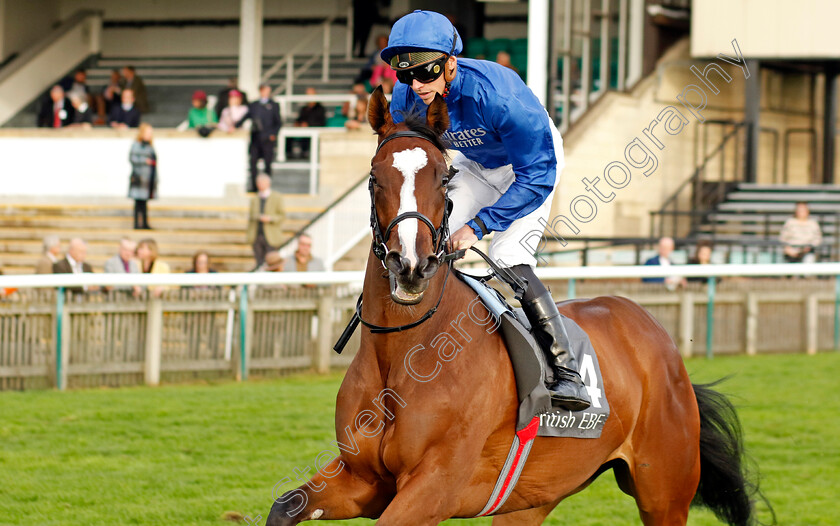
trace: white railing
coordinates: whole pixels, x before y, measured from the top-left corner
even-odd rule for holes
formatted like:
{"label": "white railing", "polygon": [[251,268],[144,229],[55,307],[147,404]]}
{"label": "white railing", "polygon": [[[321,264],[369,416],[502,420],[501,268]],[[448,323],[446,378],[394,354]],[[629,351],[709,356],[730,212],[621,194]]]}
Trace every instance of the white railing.
{"label": "white railing", "polygon": [[[338,17],[334,16],[329,18],[300,41],[263,73],[261,83],[268,83],[274,74],[285,68],[285,82],[273,90],[272,95],[287,94],[293,94],[295,80],[312,67],[321,56],[321,82],[328,82],[330,77],[330,59],[332,25]],[[300,55],[303,50],[307,50],[319,34],[321,38],[321,47],[320,54],[314,54],[296,69],[295,62],[295,56]],[[347,18],[345,46],[346,46],[345,55],[348,60],[352,57],[352,4],[346,8]]]}
{"label": "white railing", "polygon": [[[326,270],[332,270],[334,264],[363,239],[370,234],[370,199],[366,177],[346,193],[307,226],[305,230],[311,237],[313,241],[312,251],[314,255],[323,260]],[[293,242],[280,250],[285,254],[289,254],[297,248]]]}
{"label": "white railing", "polygon": [[[239,379],[247,379],[249,369],[313,367],[320,372],[328,372],[331,364],[346,364],[350,356],[332,357],[331,347],[354,305],[354,293],[360,289],[365,274],[360,271],[344,272],[176,274],[76,274],[0,276],[0,290],[35,288],[58,288],[54,296],[23,294],[20,299],[0,302],[0,317],[5,317],[11,325],[46,320],[37,326],[44,339],[19,344],[21,354],[0,354],[0,380],[50,376],[59,389],[66,387],[68,374],[143,373],[145,383],[159,384],[162,370],[234,370]],[[767,339],[793,338],[800,343],[788,343],[784,350],[806,350],[810,355],[831,345],[833,325],[833,349],[840,349],[840,263],[803,264],[633,266],[622,267],[540,268],[536,273],[544,280],[568,280],[568,298],[573,298],[576,280],[670,277],[709,277],[705,291],[696,287],[672,293],[655,285],[631,296],[647,308],[660,313],[684,356],[693,356],[692,346],[705,329],[705,355],[711,359],[714,346],[728,347],[730,337],[741,340],[737,351],[752,354],[768,347]],[[206,312],[226,314],[224,350],[218,346],[213,356],[196,357],[189,354],[162,360],[161,349],[171,347],[163,312]],[[86,344],[71,329],[82,323],[103,323],[96,316],[119,316],[127,314],[142,316],[145,321],[135,329],[145,331],[144,352],[136,351],[131,356],[103,362],[85,350]],[[217,294],[211,300],[166,296],[121,301],[115,297],[97,299],[97,295],[72,296],[67,303],[65,289],[96,286],[133,286],[235,286],[237,292]],[[289,336],[255,328],[253,319],[268,312],[304,312],[310,318],[296,330],[317,333],[307,351],[289,358],[278,349],[270,356],[265,352],[266,342]],[[740,277],[835,276],[833,294],[830,281],[811,280],[806,287],[776,285],[770,288],[760,282],[734,281],[738,288],[724,287],[716,299],[716,277]],[[779,324],[773,305],[796,310],[789,315],[804,323]],[[303,295],[295,292],[294,285],[321,285],[317,288],[297,289],[310,292]],[[627,282],[618,282],[606,293],[615,293],[627,288]],[[280,291],[281,295],[250,294],[266,285],[265,292]],[[20,339],[20,329],[10,332],[7,325],[5,336]],[[715,339],[715,319],[723,328]],[[698,316],[698,307],[706,306],[705,316]],[[238,353],[232,352],[236,332]],[[101,338],[91,344],[113,341]],[[254,337],[263,342],[254,347]],[[236,316],[238,331],[231,321]]]}

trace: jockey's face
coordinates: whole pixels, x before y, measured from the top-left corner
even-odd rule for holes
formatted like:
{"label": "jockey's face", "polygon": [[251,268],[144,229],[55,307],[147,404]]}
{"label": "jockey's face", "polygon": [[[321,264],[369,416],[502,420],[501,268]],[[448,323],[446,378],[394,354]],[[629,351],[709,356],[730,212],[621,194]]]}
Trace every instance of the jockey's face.
{"label": "jockey's face", "polygon": [[457,64],[457,57],[451,56],[447,61],[445,65],[445,70],[446,74],[443,74],[433,81],[428,83],[422,83],[416,79],[412,80],[411,88],[423,101],[427,106],[434,100],[435,94],[439,94],[443,95],[446,83],[445,77],[454,78]]}

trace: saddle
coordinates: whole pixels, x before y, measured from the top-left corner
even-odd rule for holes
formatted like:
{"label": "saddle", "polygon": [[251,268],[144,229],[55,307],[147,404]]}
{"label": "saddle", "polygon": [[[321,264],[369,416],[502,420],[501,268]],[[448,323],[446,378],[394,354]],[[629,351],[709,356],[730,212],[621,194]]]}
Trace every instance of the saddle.
{"label": "saddle", "polygon": [[[545,380],[552,372],[539,345],[531,333],[531,326],[523,311],[508,304],[503,295],[487,283],[493,275],[482,277],[471,276],[459,271],[455,275],[472,288],[495,319],[506,344],[514,372],[519,403],[516,430],[521,431],[537,418],[539,422],[538,436],[589,438],[599,438],[609,415],[609,406],[603,387],[603,380],[598,359],[587,333],[573,320],[560,314],[569,339],[568,347],[579,363],[581,376],[592,400],[592,405],[584,411],[574,412],[552,407]],[[504,274],[495,273],[502,281],[507,281]]]}

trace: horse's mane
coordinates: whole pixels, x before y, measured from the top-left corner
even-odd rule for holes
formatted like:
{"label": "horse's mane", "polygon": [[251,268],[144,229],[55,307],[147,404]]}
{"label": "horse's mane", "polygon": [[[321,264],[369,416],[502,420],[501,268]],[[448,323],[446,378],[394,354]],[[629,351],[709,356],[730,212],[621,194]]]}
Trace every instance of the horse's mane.
{"label": "horse's mane", "polygon": [[415,104],[411,109],[400,112],[404,119],[404,123],[410,130],[418,133],[429,139],[438,150],[445,153],[448,147],[447,141],[431,127],[427,125],[425,116]]}

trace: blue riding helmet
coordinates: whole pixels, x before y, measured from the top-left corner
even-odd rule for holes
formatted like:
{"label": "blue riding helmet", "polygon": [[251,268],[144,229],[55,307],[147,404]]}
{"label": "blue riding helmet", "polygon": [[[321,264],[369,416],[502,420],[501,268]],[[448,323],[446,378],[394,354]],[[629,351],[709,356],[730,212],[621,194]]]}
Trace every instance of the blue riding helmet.
{"label": "blue riding helmet", "polygon": [[[381,51],[380,56],[387,63],[391,62],[392,57],[412,52],[425,51],[435,51],[450,56],[459,55],[463,49],[463,43],[452,23],[442,14],[430,11],[417,10],[400,18],[394,25],[390,33],[388,46]],[[403,66],[402,62],[391,66],[402,68],[413,66],[430,60],[425,53],[419,53],[405,60],[410,63]]]}

